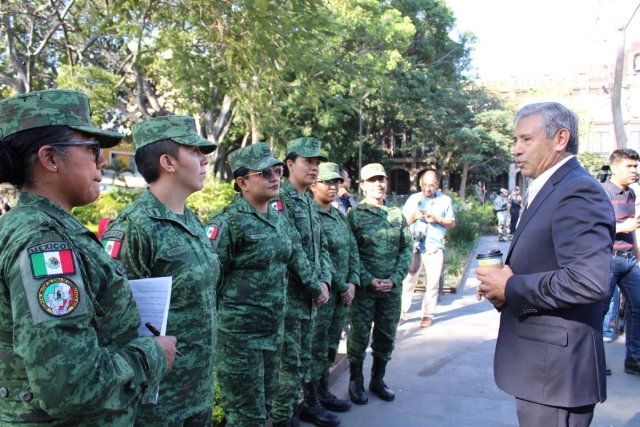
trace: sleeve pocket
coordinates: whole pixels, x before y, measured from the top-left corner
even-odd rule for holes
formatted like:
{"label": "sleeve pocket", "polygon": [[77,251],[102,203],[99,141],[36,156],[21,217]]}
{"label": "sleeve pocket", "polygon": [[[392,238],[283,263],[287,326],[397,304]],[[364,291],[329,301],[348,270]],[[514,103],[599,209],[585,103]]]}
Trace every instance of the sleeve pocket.
{"label": "sleeve pocket", "polygon": [[520,338],[558,346],[566,347],[568,344],[568,332],[566,328],[554,326],[530,323],[519,323],[516,328],[517,334]]}

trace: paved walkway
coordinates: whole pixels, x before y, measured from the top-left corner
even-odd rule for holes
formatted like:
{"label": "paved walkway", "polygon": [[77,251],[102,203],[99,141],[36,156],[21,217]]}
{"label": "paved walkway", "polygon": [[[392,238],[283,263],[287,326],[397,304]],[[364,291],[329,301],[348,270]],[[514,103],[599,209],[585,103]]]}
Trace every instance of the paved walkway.
{"label": "paved walkway", "polygon": [[[396,393],[396,400],[390,404],[369,393],[369,404],[361,406],[356,405],[348,412],[340,415],[343,426],[391,427],[396,426],[408,427],[431,426],[481,427],[518,426],[514,399],[497,388],[493,378],[493,357],[500,316],[487,301],[476,302],[475,291],[478,283],[475,277],[475,253],[457,294],[446,294],[441,298],[433,327],[423,329],[419,327],[419,310],[422,294],[415,294],[409,320],[399,327],[393,360],[388,364],[386,382]],[[624,348],[624,337],[605,345],[608,360],[614,374],[608,378],[608,401],[597,406],[593,426],[640,427],[640,378],[623,372]],[[510,243],[499,243],[494,235],[481,238],[476,248],[477,253],[498,247],[505,255]],[[342,398],[348,398],[347,391],[349,378],[348,370],[339,377],[332,387],[332,392]],[[365,365],[365,381],[367,386],[372,358],[368,356]]]}

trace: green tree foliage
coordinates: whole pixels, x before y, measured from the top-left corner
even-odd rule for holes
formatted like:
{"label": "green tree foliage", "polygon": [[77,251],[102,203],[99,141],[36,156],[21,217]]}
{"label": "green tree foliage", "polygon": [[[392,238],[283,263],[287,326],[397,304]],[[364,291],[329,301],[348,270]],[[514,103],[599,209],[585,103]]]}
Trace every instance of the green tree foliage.
{"label": "green tree foliage", "polygon": [[222,181],[208,177],[205,181],[205,186],[202,190],[193,194],[188,198],[186,203],[189,208],[200,217],[201,221],[205,224],[216,214],[220,212],[223,208],[231,203],[236,196],[232,183]]}
{"label": "green tree foliage", "polygon": [[[200,134],[220,145],[209,157],[216,177],[231,179],[226,157],[229,151],[260,140],[268,141],[281,154],[288,139],[313,134],[322,140],[331,159],[356,169],[359,119],[363,119],[363,157],[365,163],[401,155],[429,155],[445,171],[463,166],[452,159],[476,112],[467,107],[472,100],[465,80],[474,36],[462,33],[456,41],[450,36],[456,20],[444,0],[274,0],[164,0],[66,0],[0,1],[0,49],[8,54],[0,57],[0,92],[3,96],[52,87],[81,89],[90,95],[96,124],[122,130],[141,120],[168,114],[187,114],[195,117]],[[471,162],[483,163],[490,151],[477,152]]]}
{"label": "green tree foliage", "polygon": [[596,153],[586,152],[582,152],[577,155],[577,158],[580,164],[595,178],[599,180],[601,176],[602,172],[602,167],[605,165],[609,166],[609,160],[601,155]]}

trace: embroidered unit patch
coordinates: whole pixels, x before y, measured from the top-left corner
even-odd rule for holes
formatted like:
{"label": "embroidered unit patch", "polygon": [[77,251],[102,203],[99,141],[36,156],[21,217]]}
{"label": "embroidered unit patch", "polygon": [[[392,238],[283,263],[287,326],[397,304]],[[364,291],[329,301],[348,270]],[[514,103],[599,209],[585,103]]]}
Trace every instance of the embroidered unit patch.
{"label": "embroidered unit patch", "polygon": [[34,253],[30,254],[31,266],[35,278],[47,277],[57,275],[68,275],[76,273],[71,249],[66,250],[52,251]]}
{"label": "embroidered unit patch", "polygon": [[78,286],[71,280],[64,278],[54,278],[46,281],[41,285],[38,291],[38,301],[42,309],[50,315],[57,317],[65,316],[73,312],[78,305],[80,298],[80,294]]}
{"label": "embroidered unit patch", "polygon": [[119,256],[120,249],[122,244],[122,242],[118,240],[103,240],[103,246],[108,255],[112,257],[117,259]]}
{"label": "embroidered unit patch", "polygon": [[207,226],[205,230],[205,231],[207,235],[211,240],[215,240],[217,236],[219,231],[219,227],[213,226]]}
{"label": "embroidered unit patch", "polygon": [[271,203],[271,207],[277,211],[282,211],[283,208],[282,201],[278,200]]}

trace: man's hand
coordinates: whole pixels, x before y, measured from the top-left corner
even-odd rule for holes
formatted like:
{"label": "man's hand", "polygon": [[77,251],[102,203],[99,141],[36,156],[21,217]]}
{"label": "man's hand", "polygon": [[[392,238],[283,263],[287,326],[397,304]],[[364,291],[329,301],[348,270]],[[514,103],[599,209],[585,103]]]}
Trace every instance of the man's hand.
{"label": "man's hand", "polygon": [[329,299],[329,292],[328,285],[324,282],[319,282],[322,291],[321,295],[314,299],[315,303],[316,306],[319,307],[326,303]]}
{"label": "man's hand", "polygon": [[413,222],[425,219],[426,217],[426,213],[425,215],[424,211],[418,210],[413,214]]}
{"label": "man's hand", "polygon": [[633,232],[640,228],[640,219],[633,218],[629,218],[624,221],[624,222],[616,224],[616,233],[626,233]]}
{"label": "man's hand", "polygon": [[430,214],[426,214],[424,217],[428,223],[441,223],[442,219],[443,218],[436,215]]}
{"label": "man's hand", "polygon": [[347,287],[348,287],[347,291],[341,294],[341,297],[345,305],[346,306],[350,306],[354,298],[355,294],[355,284],[351,283],[347,283]]}
{"label": "man's hand", "polygon": [[369,287],[378,292],[390,292],[393,286],[393,282],[391,280],[387,279],[380,279],[374,278],[369,285]]}
{"label": "man's hand", "polygon": [[351,197],[351,194],[345,188],[340,186],[338,189],[338,196],[341,197]]}
{"label": "man's hand", "polygon": [[480,267],[476,269],[476,277],[481,282],[477,290],[476,298],[480,301],[483,296],[493,304],[497,308],[502,307],[506,302],[505,291],[507,280],[514,274],[509,266],[505,266],[501,269],[497,269],[485,267]]}

